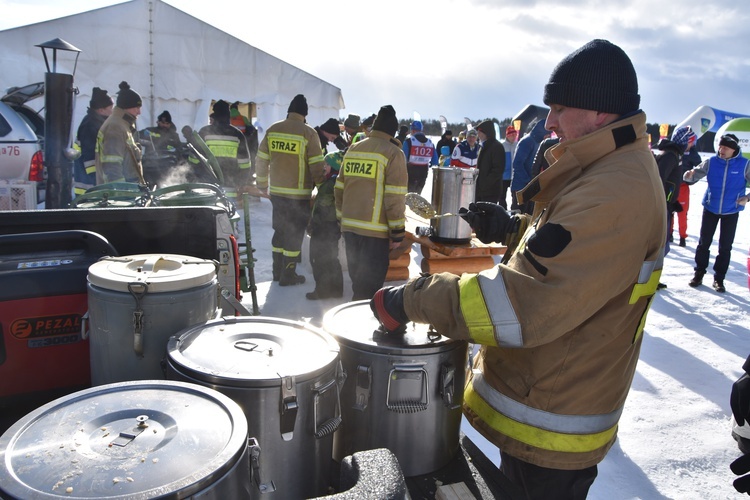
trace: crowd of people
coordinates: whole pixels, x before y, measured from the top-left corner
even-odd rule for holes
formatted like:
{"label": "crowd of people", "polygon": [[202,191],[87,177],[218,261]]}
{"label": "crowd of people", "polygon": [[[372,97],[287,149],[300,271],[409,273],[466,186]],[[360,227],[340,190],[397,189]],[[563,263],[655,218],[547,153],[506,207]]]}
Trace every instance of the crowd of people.
{"label": "crowd of people", "polygon": [[[658,288],[664,256],[673,237],[673,213],[678,215],[680,246],[686,245],[687,190],[704,176],[708,182],[691,286],[701,285],[709,263],[709,248],[719,226],[719,251],[714,264],[713,290],[722,294],[738,217],[746,204],[750,170],[735,135],[723,135],[716,155],[702,162],[693,149],[697,135],[688,127],[679,128],[652,153],[633,63],[621,48],[605,40],[593,40],[565,57],[555,66],[543,91],[543,102],[551,108],[546,118],[533,121],[524,131],[508,125],[501,138],[493,121],[483,121],[460,132],[458,140],[446,129],[435,145],[418,119],[400,126],[396,110],[388,104],[364,119],[351,113],[342,122],[334,117],[315,127],[307,123],[308,101],[301,93],[289,103],[286,118],[271,125],[260,141],[251,123],[223,99],[213,105],[211,123],[197,132],[224,172],[224,188],[235,196],[251,185],[271,200],[273,279],[280,286],[296,286],[307,281],[298,271],[305,234],[310,234],[310,260],[316,288],[305,296],[310,300],[344,297],[343,272],[337,251],[343,236],[353,300],[369,300],[374,315],[389,334],[401,334],[408,322],[429,323],[446,336],[480,345],[464,394],[464,412],[471,424],[501,451],[500,472],[528,498],[585,498],[597,475],[597,467],[616,440],[618,423],[638,360],[646,316]],[[399,286],[384,287],[390,252],[405,240],[406,193],[422,193],[431,166],[477,169],[474,201],[460,211],[480,241],[506,244],[510,250],[501,263],[481,273],[420,275]],[[135,126],[142,98],[123,81],[115,103],[104,90],[95,88],[88,113],[78,132],[83,152],[76,179],[82,189],[94,183],[125,181],[143,183],[142,152]],[[175,127],[167,110],[145,134],[154,150],[177,148]]]}

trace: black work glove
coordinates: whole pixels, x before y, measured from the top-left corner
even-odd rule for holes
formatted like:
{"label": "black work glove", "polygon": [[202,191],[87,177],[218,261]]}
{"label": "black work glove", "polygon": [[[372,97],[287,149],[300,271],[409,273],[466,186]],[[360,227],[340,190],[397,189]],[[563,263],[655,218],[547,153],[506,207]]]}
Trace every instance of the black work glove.
{"label": "black work glove", "polygon": [[750,454],[747,454],[740,457],[730,464],[730,468],[734,474],[743,476],[736,479],[733,483],[733,485],[738,492],[743,493],[748,493],[750,496],[750,474],[747,473],[750,472]]}
{"label": "black work glove", "polygon": [[477,238],[484,243],[489,243],[498,242],[504,244],[511,218],[506,210],[498,204],[487,202],[478,202],[469,204],[468,210],[462,206],[459,210],[459,215],[469,224],[476,234]]}
{"label": "black work glove", "polygon": [[405,284],[397,287],[390,286],[382,288],[376,292],[370,302],[370,307],[373,313],[385,330],[389,333],[403,333],[409,320],[404,311],[404,301],[403,297]]}
{"label": "black work glove", "polygon": [[678,201],[674,201],[670,203],[670,208],[672,212],[677,213],[682,212],[683,210],[682,204]]}

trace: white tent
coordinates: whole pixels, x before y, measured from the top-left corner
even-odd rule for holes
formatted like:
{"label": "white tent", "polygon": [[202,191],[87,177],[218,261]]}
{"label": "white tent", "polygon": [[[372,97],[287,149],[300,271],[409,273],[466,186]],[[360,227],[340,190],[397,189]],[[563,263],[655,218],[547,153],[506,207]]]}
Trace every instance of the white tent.
{"label": "white tent", "polygon": [[[208,123],[211,100],[256,102],[258,124],[263,128],[285,117],[290,102],[296,94],[305,94],[309,105],[308,124],[317,125],[332,117],[338,118],[344,103],[340,89],[159,0],[133,0],[128,2],[0,32],[0,89],[43,81],[46,68],[41,48],[35,46],[58,37],[81,50],[74,76],[75,85],[79,90],[75,106],[73,124],[74,131],[85,114],[94,86],[106,89],[114,98],[121,81],[126,80],[143,98],[142,114],[137,123],[139,129],[155,125],[157,115],[167,109],[179,131],[183,124],[198,128]],[[58,52],[57,72],[72,74],[74,69],[75,52]]]}

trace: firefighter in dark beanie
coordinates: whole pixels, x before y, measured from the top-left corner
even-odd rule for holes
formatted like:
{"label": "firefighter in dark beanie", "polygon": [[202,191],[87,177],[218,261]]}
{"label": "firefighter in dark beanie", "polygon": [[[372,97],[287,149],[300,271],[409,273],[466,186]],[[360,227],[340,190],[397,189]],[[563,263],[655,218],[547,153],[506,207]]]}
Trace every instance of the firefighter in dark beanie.
{"label": "firefighter in dark beanie", "polygon": [[213,123],[200,129],[199,134],[218,161],[224,178],[224,189],[227,197],[235,203],[243,187],[251,185],[251,164],[245,135],[238,129],[230,124],[230,106],[225,100],[218,100],[213,107]]}
{"label": "firefighter in dark beanie", "polygon": [[96,184],[119,182],[131,182],[146,185],[143,176],[141,147],[137,140],[138,135],[135,123],[141,112],[142,102],[141,96],[131,88],[127,82],[123,81],[119,86],[118,96],[112,113],[104,122],[98,132],[95,154]]}
{"label": "firefighter in dark beanie", "polygon": [[394,138],[399,126],[393,106],[387,105],[380,108],[373,124],[372,131],[368,137],[351,145],[344,158],[335,187],[336,210],[344,237],[348,270],[352,282],[353,300],[369,299],[383,285],[389,265],[389,251],[405,237],[405,197],[407,190],[407,178],[406,161],[399,142]]}
{"label": "firefighter in dark beanie", "polygon": [[301,260],[302,243],[311,212],[310,202],[313,188],[325,180],[324,158],[318,134],[315,129],[306,124],[305,118],[309,112],[305,95],[299,94],[290,103],[286,119],[272,124],[260,144],[256,162],[256,185],[262,192],[268,190],[273,207],[272,224],[274,232],[272,239],[273,281],[279,281],[280,287],[305,283],[305,277],[296,273],[296,266]]}

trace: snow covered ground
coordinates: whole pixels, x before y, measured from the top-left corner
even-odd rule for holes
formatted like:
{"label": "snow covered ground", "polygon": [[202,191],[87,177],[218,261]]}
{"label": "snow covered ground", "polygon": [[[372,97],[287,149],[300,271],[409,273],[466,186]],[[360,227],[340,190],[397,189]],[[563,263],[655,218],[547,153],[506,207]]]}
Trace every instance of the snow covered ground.
{"label": "snow covered ground", "polygon": [[[750,226],[747,214],[741,214],[730,269],[725,281],[727,293],[713,292],[711,268],[705,279],[706,285],[694,289],[688,286],[693,273],[693,261],[702,210],[700,203],[706,184],[702,181],[692,187],[687,247],[674,246],[666,258],[662,280],[669,287],[659,292],[649,315],[638,369],[622,416],[617,442],[599,467],[599,475],[588,496],[593,500],[648,499],[720,499],[741,497],[732,486],[734,477],[728,466],[740,453],[730,433],[733,421],[729,404],[731,386],[741,373],[741,367],[750,349],[750,300],[746,262],[750,245]],[[306,259],[297,271],[307,277],[305,285],[283,288],[271,282],[271,205],[267,199],[250,202],[252,246],[256,249],[255,279],[257,284],[257,298],[262,315],[307,321],[317,326],[328,309],[348,300],[351,295],[350,283],[345,271],[345,297],[338,300],[308,301],[304,294],[314,289],[312,274]],[[466,424],[461,428],[499,465],[499,455],[496,448],[482,439]],[[416,244],[412,251],[411,276],[418,275],[421,255]],[[246,292],[242,301],[249,309],[252,304],[251,295]],[[429,183],[423,192],[430,196]],[[341,257],[346,271],[343,247]],[[304,256],[308,254],[306,237]],[[712,260],[717,250],[714,242]]]}

